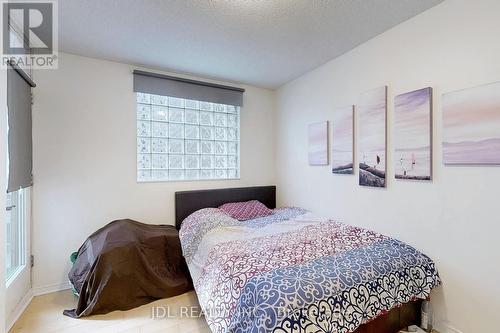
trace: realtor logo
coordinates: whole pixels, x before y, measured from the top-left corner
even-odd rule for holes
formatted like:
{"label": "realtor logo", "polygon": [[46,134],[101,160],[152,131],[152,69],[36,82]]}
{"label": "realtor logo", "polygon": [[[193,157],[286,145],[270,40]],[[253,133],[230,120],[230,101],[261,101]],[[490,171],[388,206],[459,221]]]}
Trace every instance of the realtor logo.
{"label": "realtor logo", "polygon": [[2,3],[2,58],[1,67],[5,68],[9,62],[14,64],[22,68],[51,69],[57,68],[57,2],[53,1],[12,1],[4,0]]}

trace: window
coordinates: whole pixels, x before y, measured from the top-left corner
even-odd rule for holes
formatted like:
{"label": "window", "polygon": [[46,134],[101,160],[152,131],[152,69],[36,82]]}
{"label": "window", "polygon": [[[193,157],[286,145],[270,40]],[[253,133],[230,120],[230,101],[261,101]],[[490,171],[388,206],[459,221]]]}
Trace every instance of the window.
{"label": "window", "polygon": [[239,178],[239,120],[240,106],[220,104],[137,92],[137,178],[138,182],[153,181],[168,181],[218,179],[234,179]]}
{"label": "window", "polygon": [[17,293],[20,290],[28,290],[30,286],[30,268],[27,262],[29,251],[29,231],[30,187],[32,183],[32,141],[31,88],[36,86],[27,73],[14,64],[10,63],[7,72],[7,104],[8,108],[7,117],[8,147],[6,161],[8,182],[5,205],[6,213],[6,218],[4,227],[6,232],[5,251],[5,274],[8,296],[8,300],[13,300],[12,296],[19,300]]}
{"label": "window", "polygon": [[8,281],[14,278],[19,270],[26,264],[25,259],[26,238],[25,221],[25,189],[20,189],[20,190],[8,193],[7,194],[6,239],[6,280]]}

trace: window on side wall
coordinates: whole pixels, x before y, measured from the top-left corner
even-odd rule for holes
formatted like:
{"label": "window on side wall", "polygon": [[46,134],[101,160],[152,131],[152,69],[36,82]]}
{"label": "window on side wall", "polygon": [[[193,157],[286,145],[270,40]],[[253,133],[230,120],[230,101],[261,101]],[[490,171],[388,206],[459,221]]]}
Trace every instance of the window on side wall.
{"label": "window on side wall", "polygon": [[237,179],[240,175],[240,106],[207,102],[198,100],[178,98],[140,92],[136,92],[137,116],[137,182],[160,181],[167,181],[229,179]]}

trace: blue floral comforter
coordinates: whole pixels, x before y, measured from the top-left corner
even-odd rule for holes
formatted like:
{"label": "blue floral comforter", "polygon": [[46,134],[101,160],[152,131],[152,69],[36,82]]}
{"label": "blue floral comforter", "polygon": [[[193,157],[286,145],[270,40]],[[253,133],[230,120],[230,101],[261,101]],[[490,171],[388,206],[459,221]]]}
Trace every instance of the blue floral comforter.
{"label": "blue floral comforter", "polygon": [[180,233],[183,252],[189,267],[198,297],[208,323],[213,332],[353,332],[361,325],[396,307],[413,300],[427,298],[433,288],[440,284],[439,275],[431,259],[405,243],[371,231],[316,217],[304,210],[296,208],[276,209],[272,216],[246,221],[237,221],[218,209],[210,208],[195,212],[183,222]]}

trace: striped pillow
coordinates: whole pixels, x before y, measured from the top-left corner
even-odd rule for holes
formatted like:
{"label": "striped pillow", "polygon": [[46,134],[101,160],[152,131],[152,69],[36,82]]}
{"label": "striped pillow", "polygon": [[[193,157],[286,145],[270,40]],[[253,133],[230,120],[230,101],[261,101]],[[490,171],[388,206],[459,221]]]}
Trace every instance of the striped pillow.
{"label": "striped pillow", "polygon": [[218,208],[220,209],[233,218],[242,221],[270,215],[272,215],[273,211],[257,200],[252,200],[245,202],[236,202],[224,204]]}

